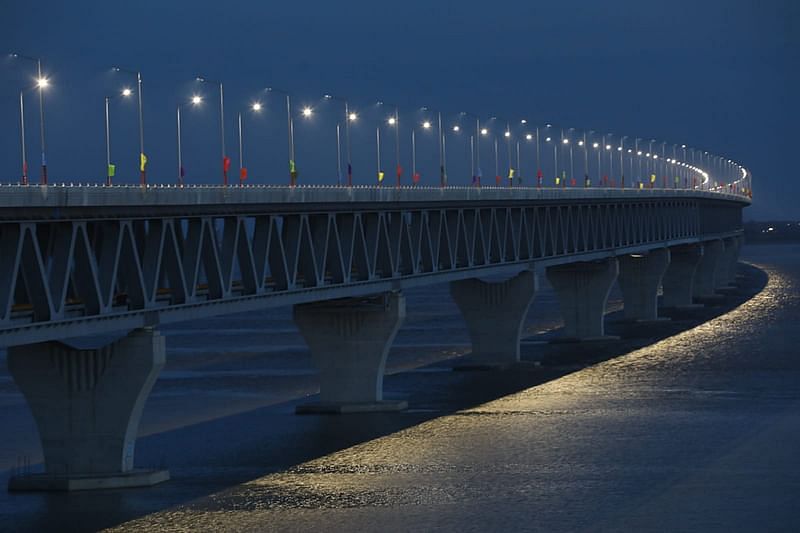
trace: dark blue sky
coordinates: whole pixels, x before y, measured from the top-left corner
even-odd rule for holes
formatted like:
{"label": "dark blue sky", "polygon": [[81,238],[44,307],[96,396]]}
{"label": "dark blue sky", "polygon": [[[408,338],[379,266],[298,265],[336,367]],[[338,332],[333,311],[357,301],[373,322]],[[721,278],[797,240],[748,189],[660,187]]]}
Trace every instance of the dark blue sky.
{"label": "dark blue sky", "polygon": [[[353,133],[356,182],[374,181],[375,99],[398,103],[405,111],[404,124],[409,125],[413,109],[426,105],[453,116],[459,110],[568,127],[585,128],[688,144],[739,160],[754,172],[756,201],[748,216],[760,218],[800,218],[796,128],[800,119],[800,3],[793,1],[710,0],[702,1],[440,1],[372,2],[362,1],[230,2],[191,1],[81,2],[0,0],[0,51],[17,51],[43,57],[53,85],[47,94],[48,163],[52,180],[101,181],[104,171],[103,96],[131,83],[107,69],[115,64],[143,70],[146,140],[151,182],[175,182],[175,104],[201,87],[190,81],[199,73],[226,81],[226,120],[228,151],[236,167],[235,118],[268,85],[286,88],[318,111],[312,121],[298,122],[297,139],[301,182],[335,182],[334,106],[319,99],[326,92],[348,96],[363,116]],[[285,135],[278,101],[262,97],[267,110],[259,117],[245,116],[246,158],[254,182],[285,183]],[[0,68],[0,179],[13,182],[19,175],[18,90],[28,82],[31,66],[5,61]],[[216,108],[208,104],[186,115],[184,135],[186,176],[192,182],[218,182],[219,155]],[[120,182],[135,182],[137,149],[135,106],[120,100],[112,103],[112,146]],[[29,160],[33,180],[38,178],[38,128],[34,94],[27,99]],[[450,181],[469,183],[463,141],[453,138],[450,147]],[[420,136],[423,181],[435,182],[434,142]],[[386,147],[384,167],[390,175],[392,154]],[[410,143],[403,132],[404,160]],[[484,177],[494,173],[484,164]]]}

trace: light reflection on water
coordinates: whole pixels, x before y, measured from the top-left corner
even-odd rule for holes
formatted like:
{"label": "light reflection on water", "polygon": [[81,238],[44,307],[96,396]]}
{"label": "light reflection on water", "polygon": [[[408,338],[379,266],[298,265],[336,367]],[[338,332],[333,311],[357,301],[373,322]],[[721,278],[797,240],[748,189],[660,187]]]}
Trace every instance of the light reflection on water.
{"label": "light reflection on water", "polygon": [[[764,264],[769,280],[763,291],[731,312],[660,342],[526,390],[388,435],[250,482],[178,508],[148,516],[121,526],[125,530],[357,530],[451,529],[466,530],[507,529],[593,529],[682,528],[687,522],[697,529],[755,528],[788,525],[784,495],[800,493],[800,463],[793,452],[800,443],[800,383],[794,347],[798,342],[798,277]],[[763,515],[762,493],[774,508],[772,516]],[[765,449],[769,450],[769,461],[759,459]]]}

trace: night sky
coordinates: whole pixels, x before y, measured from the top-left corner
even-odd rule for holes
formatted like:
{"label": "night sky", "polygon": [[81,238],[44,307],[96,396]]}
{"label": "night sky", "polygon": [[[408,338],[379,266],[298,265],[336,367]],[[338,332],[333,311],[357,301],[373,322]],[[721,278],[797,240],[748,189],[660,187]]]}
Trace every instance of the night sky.
{"label": "night sky", "polygon": [[[755,201],[745,217],[761,219],[800,218],[797,131],[800,115],[800,2],[739,0],[661,1],[626,0],[477,2],[472,0],[384,2],[350,1],[241,2],[179,1],[87,2],[0,0],[0,50],[42,57],[52,85],[45,94],[50,181],[102,182],[105,170],[103,97],[135,84],[130,76],[110,72],[112,64],[143,71],[145,144],[150,183],[176,182],[175,106],[197,92],[207,98],[201,107],[184,112],[184,163],[189,183],[217,183],[221,180],[218,115],[214,89],[192,81],[199,74],[225,81],[227,152],[237,167],[236,113],[244,112],[246,161],[252,183],[286,183],[285,118],[280,98],[258,92],[270,85],[291,91],[298,106],[311,105],[316,110],[311,120],[296,119],[297,158],[301,183],[336,183],[335,124],[342,112],[338,103],[321,101],[324,92],[348,97],[360,116],[353,128],[353,158],[356,183],[375,181],[375,127],[387,113],[373,104],[380,99],[401,107],[403,165],[410,167],[409,125],[420,121],[420,105],[442,111],[448,124],[462,111],[566,128],[590,129],[690,145],[740,161],[753,172]],[[34,64],[6,59],[0,65],[0,178],[11,183],[20,179],[18,91],[32,84]],[[138,144],[135,102],[116,97],[111,103],[112,147],[118,183],[137,183]],[[38,182],[38,116],[35,91],[26,95],[28,157],[32,182]],[[465,137],[447,139],[450,184],[470,182]],[[418,140],[422,183],[437,184],[435,136],[420,133]],[[384,130],[384,168],[391,177],[394,165],[392,132]],[[256,117],[247,107],[258,99],[265,109]],[[483,163],[483,176],[494,175],[493,164]],[[481,158],[490,159],[488,142]]]}

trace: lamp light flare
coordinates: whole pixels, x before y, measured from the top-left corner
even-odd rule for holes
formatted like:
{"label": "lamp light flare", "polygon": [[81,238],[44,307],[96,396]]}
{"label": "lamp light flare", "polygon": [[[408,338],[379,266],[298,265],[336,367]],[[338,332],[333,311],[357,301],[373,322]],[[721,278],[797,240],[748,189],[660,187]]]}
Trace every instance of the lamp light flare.
{"label": "lamp light flare", "polygon": [[545,142],[551,142],[551,137],[546,137]]}
{"label": "lamp light flare", "polygon": [[389,117],[387,121],[389,125],[395,125],[396,121],[395,117]]}
{"label": "lamp light flare", "polygon": [[454,132],[458,132],[460,131],[460,127],[458,125],[454,125],[456,126],[452,126],[454,127],[452,128]]}
{"label": "lamp light flare", "polygon": [[520,122],[522,124],[527,124],[527,120],[525,119],[521,119]]}
{"label": "lamp light flare", "polygon": [[610,144],[607,144],[605,148],[606,150],[610,150],[612,148]]}
{"label": "lamp light flare", "polygon": [[202,97],[198,95],[193,95],[191,99],[191,103],[194,105],[197,105],[201,103],[202,101]]}
{"label": "lamp light flare", "polygon": [[595,142],[594,142],[592,146],[596,149],[599,148],[599,143]]}
{"label": "lamp light flare", "polygon": [[43,89],[48,87],[49,85],[49,81],[46,77],[42,77],[37,79],[37,87]]}
{"label": "lamp light flare", "polygon": [[356,121],[358,117],[356,113],[355,112],[351,112],[348,117],[348,118],[352,123],[352,121]]}
{"label": "lamp light flare", "polygon": [[127,97],[128,97],[132,95],[132,90],[129,88],[124,88],[121,92],[122,96]]}
{"label": "lamp light flare", "polygon": [[533,139],[533,135],[531,134],[526,134],[526,138],[527,140],[531,140]]}
{"label": "lamp light flare", "polygon": [[486,128],[482,128],[484,129],[481,129],[480,133],[482,134],[480,135],[486,135],[488,134],[488,130]]}
{"label": "lamp light flare", "polygon": [[302,109],[302,115],[305,117],[310,117],[313,113],[313,109],[310,107],[307,106]]}
{"label": "lamp light flare", "polygon": [[428,121],[424,121],[422,125],[424,127],[422,128],[429,129],[431,127],[431,123]]}
{"label": "lamp light flare", "polygon": [[511,135],[510,131],[505,131],[504,136],[508,138],[508,137],[512,136]]}
{"label": "lamp light flare", "polygon": [[585,143],[581,140],[579,140],[578,145],[579,146],[583,146],[584,144]]}
{"label": "lamp light flare", "polygon": [[251,107],[253,111],[257,111],[255,112],[261,111],[262,107],[261,103],[257,102],[254,102]]}
{"label": "lamp light flare", "polygon": [[565,144],[569,144],[569,140],[570,139],[566,138],[562,140],[562,143]]}

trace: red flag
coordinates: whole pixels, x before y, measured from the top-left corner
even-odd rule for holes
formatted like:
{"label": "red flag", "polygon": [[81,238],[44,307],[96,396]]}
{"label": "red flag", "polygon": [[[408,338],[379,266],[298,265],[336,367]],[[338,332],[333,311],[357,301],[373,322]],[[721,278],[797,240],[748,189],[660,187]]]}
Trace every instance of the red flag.
{"label": "red flag", "polygon": [[228,156],[224,156],[223,159],[223,168],[224,172],[228,172],[230,168],[231,162],[230,158]]}
{"label": "red flag", "polygon": [[403,171],[403,169],[401,165],[399,163],[396,170],[398,180],[400,178],[401,178]]}
{"label": "red flag", "polygon": [[242,167],[240,170],[240,181],[246,180],[247,178],[247,172],[248,172],[246,167]]}
{"label": "red flag", "polygon": [[497,175],[496,178],[496,185],[500,186],[499,185],[501,184],[501,180],[502,180],[501,176]]}
{"label": "red flag", "polygon": [[420,173],[416,172],[418,173],[414,173],[412,177],[413,183],[416,184],[420,181],[421,176]]}

